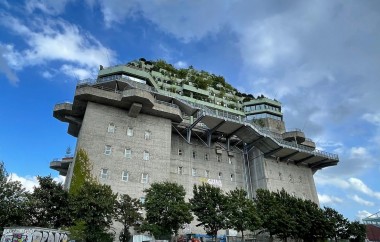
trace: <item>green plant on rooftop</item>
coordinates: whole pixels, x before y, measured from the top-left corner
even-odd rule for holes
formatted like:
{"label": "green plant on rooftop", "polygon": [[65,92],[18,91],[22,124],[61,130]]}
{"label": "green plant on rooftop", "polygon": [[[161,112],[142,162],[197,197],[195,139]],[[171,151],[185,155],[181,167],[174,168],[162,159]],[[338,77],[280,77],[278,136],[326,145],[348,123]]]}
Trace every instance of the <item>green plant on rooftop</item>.
{"label": "green plant on rooftop", "polygon": [[[226,97],[226,92],[230,99],[227,99],[238,104],[240,101],[247,102],[255,99],[254,95],[240,92],[235,88],[227,82],[223,76],[213,74],[203,70],[197,70],[191,65],[187,68],[176,68],[172,65],[161,59],[154,61],[149,61],[144,58],[140,58],[138,61],[134,61],[127,64],[139,67],[148,68],[152,74],[153,77],[156,81],[161,82],[163,81],[171,85],[184,85],[182,84],[191,85],[202,90],[221,91],[216,96],[220,98]],[[163,80],[159,77],[155,76],[157,72],[164,76]],[[256,98],[261,99],[266,98],[263,94]],[[190,94],[183,94],[186,96],[190,96]],[[170,91],[174,91],[171,88]],[[236,106],[232,108],[236,108]],[[242,98],[243,100],[239,99]]]}

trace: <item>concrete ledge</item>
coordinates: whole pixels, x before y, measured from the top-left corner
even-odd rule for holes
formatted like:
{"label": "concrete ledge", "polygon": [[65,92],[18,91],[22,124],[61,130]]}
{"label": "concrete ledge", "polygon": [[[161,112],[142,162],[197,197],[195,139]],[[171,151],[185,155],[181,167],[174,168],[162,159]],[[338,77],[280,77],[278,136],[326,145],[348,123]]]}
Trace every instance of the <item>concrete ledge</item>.
{"label": "concrete ledge", "polygon": [[299,144],[305,142],[305,136],[304,132],[303,132],[299,130],[294,130],[296,131],[289,131],[282,134],[283,139],[287,141],[295,141]]}
{"label": "concrete ledge", "polygon": [[138,103],[133,103],[130,108],[129,111],[128,116],[136,118],[140,112],[142,108],[142,104]]}

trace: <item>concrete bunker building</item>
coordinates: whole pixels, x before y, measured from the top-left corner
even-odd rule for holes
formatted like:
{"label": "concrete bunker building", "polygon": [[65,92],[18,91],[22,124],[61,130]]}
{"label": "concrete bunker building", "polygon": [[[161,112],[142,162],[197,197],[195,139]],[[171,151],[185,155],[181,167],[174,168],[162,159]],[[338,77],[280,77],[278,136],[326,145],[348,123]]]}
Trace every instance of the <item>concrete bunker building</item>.
{"label": "concrete bunker building", "polygon": [[[102,183],[110,185],[115,192],[128,194],[133,197],[144,200],[143,190],[153,182],[170,181],[184,185],[187,195],[191,197],[193,184],[209,183],[228,191],[240,187],[245,188],[250,197],[254,197],[256,189],[262,188],[274,191],[284,189],[292,195],[319,203],[313,178],[313,174],[320,169],[337,164],[339,160],[337,155],[315,149],[315,143],[306,137],[301,130],[286,131],[280,102],[262,96],[255,98],[251,95],[238,92],[221,77],[191,68],[179,70],[162,61],[147,61],[142,58],[127,64],[105,68],[101,66],[96,80],[89,79],[78,82],[73,102],[55,104],[53,115],[59,120],[68,123],[68,133],[77,138],[76,152],[80,148],[85,149],[93,166],[93,174]],[[66,177],[65,187],[70,186],[74,163],[74,159],[67,158],[60,161],[51,162],[50,167]]]}

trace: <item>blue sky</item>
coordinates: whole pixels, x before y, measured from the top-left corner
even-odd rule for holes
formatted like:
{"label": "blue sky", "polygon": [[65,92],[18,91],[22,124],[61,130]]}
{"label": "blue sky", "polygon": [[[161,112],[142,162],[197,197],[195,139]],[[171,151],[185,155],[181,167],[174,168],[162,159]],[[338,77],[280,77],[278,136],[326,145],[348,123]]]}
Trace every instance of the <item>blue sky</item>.
{"label": "blue sky", "polygon": [[107,66],[124,63],[142,57],[153,60],[162,59],[179,67],[193,66],[225,77],[228,82],[242,91],[278,99],[283,103],[284,118],[288,129],[300,128],[317,143],[319,149],[339,154],[340,160],[338,166],[318,171],[315,178],[321,205],[331,206],[352,220],[377,212],[380,207],[379,162],[380,130],[379,92],[380,60],[380,1],[327,0],[249,1],[233,1],[210,0],[189,1],[87,0],[46,0],[12,1],[0,0],[0,101],[3,105],[0,111],[0,158],[14,179],[19,180],[29,189],[35,184],[36,175],[51,175],[59,179],[57,172],[49,169],[49,162],[54,158],[63,156],[68,146],[75,147],[75,139],[67,134],[67,125],[53,118],[52,111],[56,103],[72,100],[77,80],[96,76],[99,65]]}

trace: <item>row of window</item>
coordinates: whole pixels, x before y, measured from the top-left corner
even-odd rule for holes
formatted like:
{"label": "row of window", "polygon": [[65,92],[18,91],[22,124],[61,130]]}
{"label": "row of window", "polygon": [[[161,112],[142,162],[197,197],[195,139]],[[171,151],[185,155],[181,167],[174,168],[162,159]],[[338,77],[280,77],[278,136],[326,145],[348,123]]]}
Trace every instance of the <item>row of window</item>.
{"label": "row of window", "polygon": [[259,104],[261,105],[246,106],[244,107],[244,111],[246,112],[258,110],[273,110],[279,112],[281,111],[279,107],[275,107],[270,105],[264,104]]}
{"label": "row of window", "polygon": [[[110,133],[115,133],[116,129],[116,127],[114,123],[110,123],[108,126],[107,132]],[[144,139],[146,140],[150,140],[151,138],[151,131],[147,130],[144,133]],[[127,130],[127,136],[134,136],[134,131],[132,127],[128,127]]]}
{"label": "row of window", "polygon": [[[130,148],[126,148],[124,151],[124,157],[128,159],[131,159],[132,155],[132,150]],[[105,147],[104,154],[107,155],[111,155],[112,153],[112,146],[108,145],[105,145]],[[150,159],[150,155],[148,151],[144,151],[143,154],[143,160],[148,160]]]}
{"label": "row of window", "polygon": [[[192,173],[191,173],[193,177],[199,176],[198,171],[198,169],[194,168],[192,168]],[[184,170],[185,169],[181,166],[177,167],[177,173],[181,175],[183,174]],[[209,178],[210,176],[210,172],[209,170],[205,170],[204,173],[204,177]],[[222,172],[218,172],[218,179],[222,179],[223,178],[223,174]],[[234,177],[234,175],[232,174],[230,174],[230,180],[233,181]]]}
{"label": "row of window", "polygon": [[[124,153],[124,157],[128,159],[131,159],[132,155],[132,150],[129,148],[125,148]],[[112,146],[109,145],[105,145],[104,155],[111,155],[112,153]],[[143,160],[148,160],[150,159],[150,155],[148,151],[144,151],[143,154]],[[221,154],[217,154],[216,158],[218,162],[221,162],[222,160],[222,156]],[[197,158],[197,154],[194,150],[192,153],[192,157],[195,159]],[[204,154],[204,159],[207,160],[209,160],[209,154],[207,153]],[[178,149],[178,155],[182,157],[183,153],[181,149]],[[232,161],[231,157],[228,157],[228,163],[232,165]]]}
{"label": "row of window", "polygon": [[[110,177],[110,173],[109,169],[105,168],[102,168],[100,172],[100,178],[103,179],[109,179]],[[148,183],[149,181],[149,175],[146,173],[141,173],[140,182],[144,184]],[[125,170],[126,171],[122,171],[121,176],[121,180],[125,182],[128,182],[129,178],[129,172]],[[192,168],[192,176],[194,177],[198,176],[198,171],[196,168]],[[178,167],[177,169],[177,173],[181,175],[182,175],[184,170],[183,167]],[[204,173],[204,177],[209,178],[210,176],[210,172],[209,170],[205,170]],[[222,172],[218,172],[218,179],[222,179],[224,177],[223,176]],[[230,174],[230,180],[233,181],[234,179],[234,175],[232,174]]]}
{"label": "row of window", "polygon": [[[110,177],[110,173],[109,169],[103,168],[100,172],[100,178],[103,179],[109,179]],[[140,182],[146,184],[144,183],[148,183],[149,179],[149,175],[146,173],[142,173],[141,175]],[[122,171],[121,178],[122,181],[128,182],[129,178],[129,172],[127,171]]]}
{"label": "row of window", "polygon": [[[222,156],[221,154],[217,154],[216,159],[218,162],[222,162]],[[196,159],[197,157],[197,152],[195,151],[193,151],[192,154],[193,159]],[[204,155],[204,160],[209,160],[209,155],[210,154],[206,153]],[[178,149],[178,155],[181,156],[183,155],[183,153],[182,149]],[[231,157],[228,157],[228,163],[231,164],[232,164],[232,160]]]}

